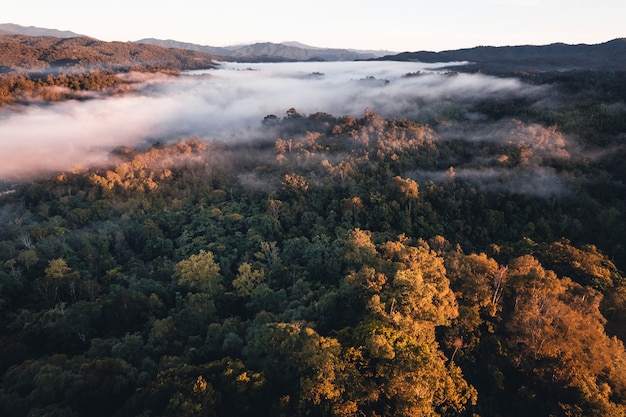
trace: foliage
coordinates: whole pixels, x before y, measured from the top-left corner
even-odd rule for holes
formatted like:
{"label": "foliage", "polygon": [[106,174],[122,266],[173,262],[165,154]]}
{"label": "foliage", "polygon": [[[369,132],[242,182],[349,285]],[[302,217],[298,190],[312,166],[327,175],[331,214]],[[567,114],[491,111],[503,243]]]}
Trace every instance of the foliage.
{"label": "foliage", "polygon": [[[572,107],[541,114],[523,102],[476,102],[485,117],[497,120],[507,111],[517,118],[496,134],[505,140],[441,141],[438,131],[450,127],[401,119],[385,119],[367,110],[362,117],[302,114],[290,108],[285,118],[267,117],[258,129],[268,140],[244,145],[190,139],[140,150],[119,147],[112,154],[113,165],[83,173],[66,173],[19,186],[0,200],[0,414],[19,417],[33,415],[102,416],[150,415],[261,416],[528,416],[620,416],[626,412],[626,355],[625,351],[626,285],[622,270],[626,265],[623,172],[612,156],[599,165],[576,148],[598,151],[606,143],[618,145],[619,122],[582,136],[575,146],[568,135],[577,123],[545,124],[548,119],[574,120]],[[557,193],[522,184],[547,171],[566,179]]]}

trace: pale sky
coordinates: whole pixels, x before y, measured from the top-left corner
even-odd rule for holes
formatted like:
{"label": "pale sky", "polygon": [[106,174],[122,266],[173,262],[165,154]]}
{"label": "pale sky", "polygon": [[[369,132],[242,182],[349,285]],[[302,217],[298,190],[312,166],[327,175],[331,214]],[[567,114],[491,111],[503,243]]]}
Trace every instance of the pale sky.
{"label": "pale sky", "polygon": [[73,31],[107,41],[130,41],[150,37],[215,46],[223,46],[242,43],[298,41],[312,46],[363,49],[384,49],[397,52],[425,50],[436,51],[486,45],[494,46],[531,44],[540,45],[556,42],[595,44],[626,36],[626,0],[427,0],[345,1],[339,0],[319,0],[302,2],[282,0],[118,0],[6,0],[1,9],[0,22]]}

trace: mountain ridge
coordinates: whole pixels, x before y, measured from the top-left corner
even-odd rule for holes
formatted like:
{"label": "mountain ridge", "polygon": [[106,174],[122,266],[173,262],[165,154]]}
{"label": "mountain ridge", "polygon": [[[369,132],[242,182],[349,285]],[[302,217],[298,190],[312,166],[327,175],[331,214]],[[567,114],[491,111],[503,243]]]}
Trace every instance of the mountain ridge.
{"label": "mountain ridge", "polygon": [[471,69],[492,72],[500,72],[508,68],[515,67],[517,71],[553,71],[586,70],[619,71],[626,70],[626,38],[617,38],[600,44],[577,44],[555,43],[544,45],[491,46],[481,46],[436,52],[427,51],[409,52],[386,56],[376,59],[381,60],[432,62],[451,62],[468,61],[469,65],[464,66],[465,70]]}
{"label": "mountain ridge", "polygon": [[252,61],[252,60],[293,61],[349,61],[363,59],[370,59],[380,56],[370,51],[363,51],[335,48],[323,48],[313,47],[296,42],[282,43],[262,42],[226,47],[217,47],[176,41],[171,39],[165,40],[150,38],[136,40],[135,43],[144,43],[167,47],[193,50],[210,53],[229,59]]}
{"label": "mountain ridge", "polygon": [[26,26],[10,23],[0,24],[0,34],[14,34],[30,36],[52,36],[60,38],[82,37],[86,37],[86,35],[80,34],[67,30],[62,30],[43,28],[32,26]]}
{"label": "mountain ridge", "polygon": [[[178,41],[170,39],[145,38],[134,42],[117,42],[117,45],[131,44],[155,46],[176,51],[168,58],[180,62],[174,66],[189,68],[189,63],[181,65],[181,60],[186,53],[207,54],[218,60],[250,62],[330,61],[383,60],[434,62],[468,62],[462,66],[451,66],[450,69],[462,71],[480,71],[496,74],[525,71],[539,72],[581,70],[610,71],[626,71],[626,38],[617,38],[600,44],[577,44],[555,43],[544,45],[483,46],[435,52],[431,51],[402,52],[397,54],[376,55],[387,51],[372,51],[332,48],[320,48],[293,41],[280,43],[260,42],[244,45],[218,47]],[[64,31],[5,23],[0,25],[0,36],[34,36],[27,33],[44,34],[55,34],[54,38],[61,39],[83,38],[88,39],[96,45],[102,41],[69,31]],[[0,72],[4,72],[18,61],[27,64],[33,57],[18,57],[26,51],[14,51],[19,56],[1,61]],[[139,60],[127,58],[131,63]],[[194,59],[206,60],[206,56]],[[26,48],[23,40],[21,48]],[[149,57],[153,61],[158,58]],[[121,49],[131,48],[127,46]]]}
{"label": "mountain ridge", "polygon": [[386,50],[364,49],[346,48],[331,48],[319,47],[306,44],[296,41],[284,41],[279,43],[288,46],[302,48],[302,49],[319,50],[331,49],[334,50],[339,49],[361,54],[370,54],[378,57],[397,53],[397,52]]}
{"label": "mountain ridge", "polygon": [[133,42],[139,44],[147,44],[170,48],[183,49],[201,52],[221,56],[228,56],[231,52],[233,48],[225,47],[216,47],[186,42],[178,41],[171,39],[144,38]]}
{"label": "mountain ridge", "polygon": [[136,44],[129,42],[107,42],[88,37],[76,37],[62,38],[47,36],[33,36],[14,34],[0,35],[0,73],[61,72],[71,72],[98,69],[128,70],[134,68],[184,70],[210,68],[215,65],[215,56],[210,54],[188,50],[164,48],[156,45]]}

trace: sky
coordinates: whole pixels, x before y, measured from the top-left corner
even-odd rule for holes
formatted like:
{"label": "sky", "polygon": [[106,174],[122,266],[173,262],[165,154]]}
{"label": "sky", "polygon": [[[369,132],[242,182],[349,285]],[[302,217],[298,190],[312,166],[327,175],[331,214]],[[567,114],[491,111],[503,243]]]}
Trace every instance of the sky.
{"label": "sky", "polygon": [[291,0],[175,0],[54,0],[22,0],[4,2],[0,22],[72,31],[107,41],[132,41],[151,37],[214,46],[223,46],[246,43],[295,41],[318,47],[392,51],[396,52],[425,50],[437,51],[485,45],[493,46],[516,45],[542,45],[557,42],[595,44],[626,36],[626,2],[619,0],[499,0],[420,0],[354,1],[322,0],[299,2]]}

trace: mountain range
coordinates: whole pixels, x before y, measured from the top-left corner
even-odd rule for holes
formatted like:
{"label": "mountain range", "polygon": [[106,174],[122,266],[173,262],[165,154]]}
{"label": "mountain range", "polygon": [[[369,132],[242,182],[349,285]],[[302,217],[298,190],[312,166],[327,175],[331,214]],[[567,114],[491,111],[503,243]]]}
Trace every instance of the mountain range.
{"label": "mountain range", "polygon": [[62,38],[78,37],[85,36],[71,31],[43,28],[31,26],[23,26],[15,24],[9,23],[0,24],[0,35],[5,34],[17,34],[29,36],[50,36]]}
{"label": "mountain range", "polygon": [[461,61],[470,63],[462,66],[464,71],[473,70],[479,70],[494,73],[500,73],[515,69],[515,71],[561,71],[584,70],[609,71],[626,71],[626,38],[619,38],[604,43],[592,45],[584,44],[573,45],[561,43],[538,46],[529,45],[496,47],[490,46],[480,46],[472,48],[435,52],[426,51],[408,52],[377,58],[381,60],[414,61],[433,63],[438,62],[450,62]]}
{"label": "mountain range", "polygon": [[135,41],[139,43],[144,43],[167,47],[193,50],[213,54],[227,60],[250,61],[348,61],[370,59],[390,54],[390,51],[364,51],[347,49],[327,48],[320,48],[307,45],[297,42],[285,42],[279,43],[261,42],[245,45],[240,45],[224,47],[217,47],[181,42],[173,40],[163,40],[151,38]]}
{"label": "mountain range", "polygon": [[[525,71],[570,71],[575,70],[626,71],[626,37],[594,45],[582,44],[572,45],[560,43],[538,46],[531,45],[495,47],[487,46],[437,52],[423,51],[395,54],[388,51],[369,51],[342,49],[319,48],[295,42],[271,43],[267,42],[223,47],[217,47],[177,41],[148,38],[132,42],[104,42],[69,31],[22,26],[10,24],[0,24],[0,35],[5,35],[2,42],[13,45],[5,48],[0,55],[0,72],[7,72],[10,68],[30,66],[67,66],[108,62],[112,65],[131,65],[135,63],[164,65],[168,61],[170,66],[180,69],[196,68],[213,64],[215,60],[255,62],[314,61],[346,61],[371,59],[430,62],[463,62],[462,66],[450,68],[465,71],[482,71],[488,73],[501,73]],[[38,41],[27,41],[19,36],[37,37]]]}
{"label": "mountain range", "polygon": [[83,36],[64,38],[49,36],[31,36],[15,34],[0,34],[0,74],[80,72],[93,69],[111,69],[117,71],[125,71],[131,69],[159,69],[182,70],[211,68],[215,65],[215,56],[205,53],[181,49],[170,49],[154,45],[125,42],[106,42]]}
{"label": "mountain range", "polygon": [[[211,54],[225,60],[252,61],[346,61],[370,59],[390,54],[392,51],[363,51],[347,49],[327,48],[319,48],[296,42],[273,43],[267,42],[261,42],[243,45],[236,45],[224,47],[219,47],[169,40],[147,38],[133,42],[140,44],[149,44],[169,48],[182,49]],[[10,23],[0,24],[0,34],[16,34],[30,36],[51,36],[61,38],[86,37],[84,35],[69,31],[41,28],[31,26],[27,27]]]}

